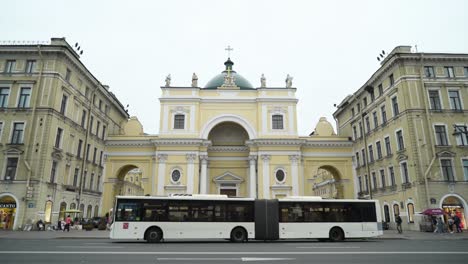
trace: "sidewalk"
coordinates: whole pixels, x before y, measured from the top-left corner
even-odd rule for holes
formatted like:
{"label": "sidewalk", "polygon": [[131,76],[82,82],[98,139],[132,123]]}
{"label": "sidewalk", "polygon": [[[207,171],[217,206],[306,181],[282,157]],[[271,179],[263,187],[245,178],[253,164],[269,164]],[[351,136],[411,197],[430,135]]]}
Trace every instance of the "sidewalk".
{"label": "sidewalk", "polygon": [[[64,238],[83,239],[109,239],[109,231],[105,231],[95,230],[91,231],[79,230],[71,230],[70,232],[54,231],[6,231],[0,230],[0,239],[60,239]],[[399,239],[418,240],[442,240],[463,239],[468,240],[468,232],[458,233],[445,233],[439,234],[430,232],[408,231],[404,231],[401,235],[395,230],[385,230],[384,235],[373,239],[380,240],[395,240]]]}

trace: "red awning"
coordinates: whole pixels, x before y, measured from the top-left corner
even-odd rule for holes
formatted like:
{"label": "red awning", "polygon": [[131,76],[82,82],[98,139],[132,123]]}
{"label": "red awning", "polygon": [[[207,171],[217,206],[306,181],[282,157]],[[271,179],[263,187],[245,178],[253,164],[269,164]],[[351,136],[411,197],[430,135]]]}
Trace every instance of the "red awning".
{"label": "red awning", "polygon": [[431,209],[426,209],[426,210],[422,212],[422,214],[427,215],[443,215],[445,213],[442,209],[438,208],[429,208]]}

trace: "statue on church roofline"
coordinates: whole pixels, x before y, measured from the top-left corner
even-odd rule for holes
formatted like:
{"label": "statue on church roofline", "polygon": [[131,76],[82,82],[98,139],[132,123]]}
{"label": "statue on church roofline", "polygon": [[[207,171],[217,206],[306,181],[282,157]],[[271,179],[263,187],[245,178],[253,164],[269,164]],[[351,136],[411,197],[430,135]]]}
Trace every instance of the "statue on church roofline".
{"label": "statue on church roofline", "polygon": [[288,74],[287,73],[286,81],[285,79],[286,84],[286,88],[291,88],[292,86],[292,81],[293,77]]}
{"label": "statue on church roofline", "polygon": [[261,85],[261,87],[264,88],[266,87],[266,79],[263,73],[262,74],[260,79]]}
{"label": "statue on church roofline", "polygon": [[191,86],[194,87],[198,87],[198,78],[196,74],[194,73],[193,72],[192,78],[192,82]]}
{"label": "statue on church roofline", "polygon": [[171,76],[169,73],[166,77],[165,82],[165,86],[168,87],[170,86],[171,80]]}

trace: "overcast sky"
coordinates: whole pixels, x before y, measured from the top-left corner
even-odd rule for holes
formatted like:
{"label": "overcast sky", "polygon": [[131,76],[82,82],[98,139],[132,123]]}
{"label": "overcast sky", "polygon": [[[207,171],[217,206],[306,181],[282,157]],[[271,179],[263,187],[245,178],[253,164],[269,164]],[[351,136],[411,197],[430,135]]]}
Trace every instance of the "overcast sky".
{"label": "overcast sky", "polygon": [[159,99],[166,74],[172,74],[172,86],[190,86],[192,73],[197,73],[202,87],[214,76],[223,70],[227,54],[224,49],[229,45],[234,48],[230,58],[235,62],[234,69],[246,78],[256,87],[260,86],[259,76],[264,73],[267,79],[267,86],[284,86],[287,73],[293,76],[293,86],[297,88],[298,129],[299,135],[308,135],[314,128],[320,117],[324,116],[335,125],[332,114],[335,110],[333,106],[362,86],[379,66],[376,56],[383,50],[389,52],[397,45],[417,45],[419,51],[468,53],[468,1],[407,1],[329,1],[272,1],[239,0],[189,1],[175,0],[167,1],[101,1],[93,0],[60,1],[42,0],[38,1],[0,0],[0,40],[48,40],[52,37],[65,37],[71,45],[78,41],[84,51],[82,61],[103,84],[107,84],[123,105],[129,104],[130,116],[137,116],[142,123],[146,133],[159,134]]}

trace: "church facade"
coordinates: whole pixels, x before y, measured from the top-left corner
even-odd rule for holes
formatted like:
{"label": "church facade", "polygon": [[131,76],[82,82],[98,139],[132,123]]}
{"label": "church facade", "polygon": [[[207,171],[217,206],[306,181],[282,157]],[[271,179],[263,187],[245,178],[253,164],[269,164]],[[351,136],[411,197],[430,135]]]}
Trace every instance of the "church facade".
{"label": "church facade", "polygon": [[105,165],[102,204],[103,214],[112,208],[115,196],[123,193],[123,179],[128,172],[137,168],[141,171],[144,195],[195,194],[224,194],[234,197],[277,198],[286,196],[313,195],[317,177],[324,170],[334,177],[335,198],[356,198],[353,177],[352,151],[353,143],[348,137],[337,136],[329,122],[322,118],[310,136],[298,136],[296,110],[298,100],[295,96],[296,89],[292,85],[292,78],[288,76],[284,87],[267,87],[265,77],[260,78],[260,87],[253,87],[249,81],[233,70],[233,63],[229,58],[225,63],[225,70],[216,76],[203,87],[199,87],[197,75],[193,74],[191,85],[186,87],[172,87],[169,75],[163,87],[160,100],[160,133],[156,135],[145,135],[141,124],[136,117],[132,117],[123,126],[123,133],[109,136],[106,142]]}

